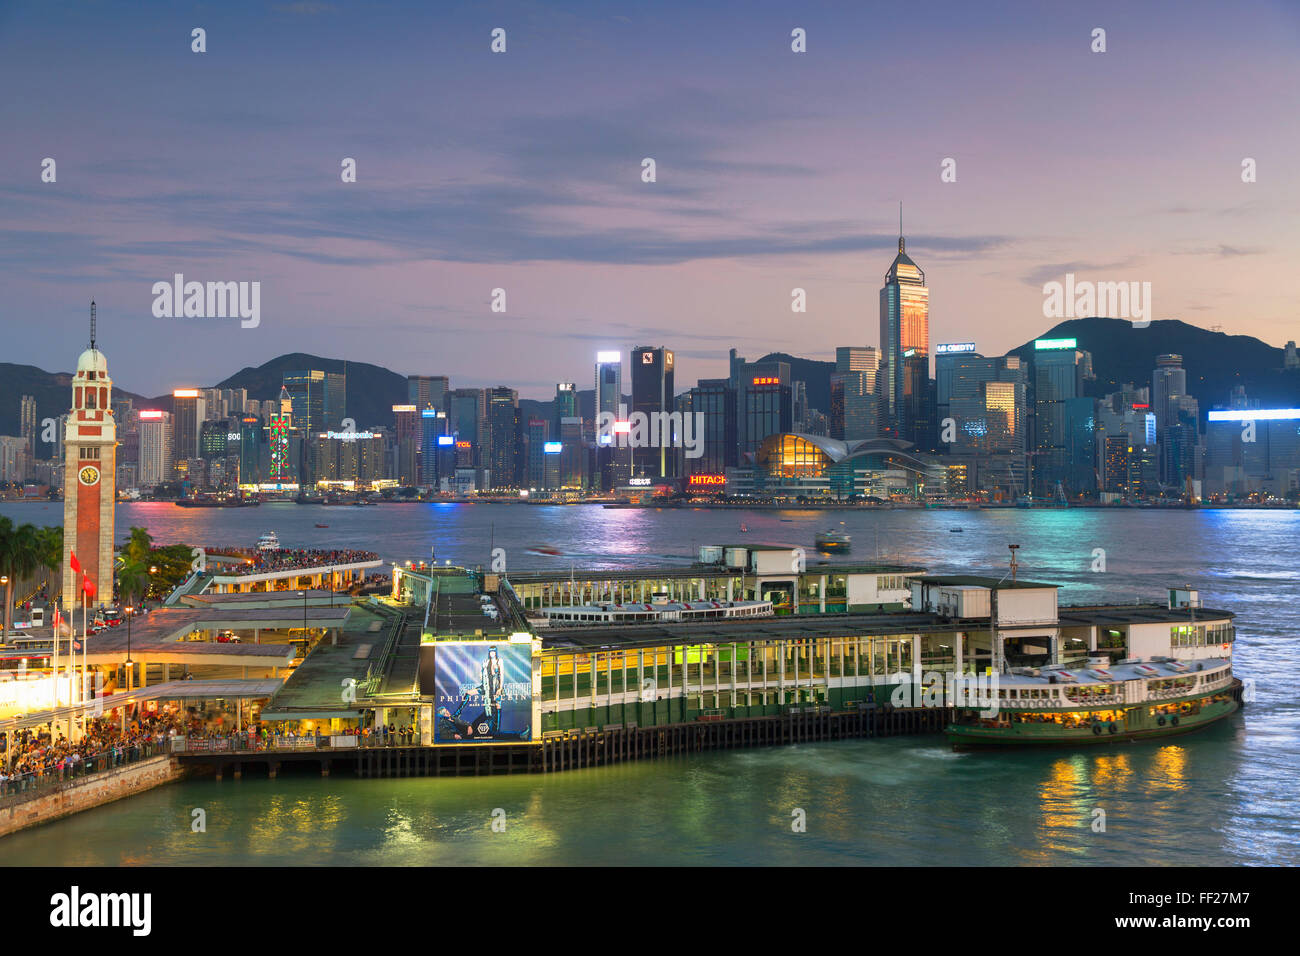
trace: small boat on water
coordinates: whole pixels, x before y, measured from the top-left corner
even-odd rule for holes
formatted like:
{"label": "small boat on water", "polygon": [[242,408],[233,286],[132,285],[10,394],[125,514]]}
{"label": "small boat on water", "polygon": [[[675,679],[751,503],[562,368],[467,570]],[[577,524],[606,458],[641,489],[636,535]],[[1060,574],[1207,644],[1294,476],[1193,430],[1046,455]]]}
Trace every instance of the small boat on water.
{"label": "small boat on water", "polygon": [[949,529],[951,533],[963,533],[964,529],[960,527],[953,527]]}
{"label": "small boat on water", "polygon": [[269,551],[280,550],[280,543],[278,537],[274,531],[268,531],[260,536],[257,542],[256,547],[258,551]]}
{"label": "small boat on water", "polygon": [[328,528],[329,526],[328,524],[316,523],[315,526],[317,528]]}
{"label": "small boat on water", "polygon": [[741,523],[739,530],[740,533],[748,533],[748,529],[746,524]]}
{"label": "small boat on water", "polygon": [[815,545],[818,551],[829,553],[848,553],[851,549],[851,539],[849,533],[842,531],[829,530],[816,534]]}

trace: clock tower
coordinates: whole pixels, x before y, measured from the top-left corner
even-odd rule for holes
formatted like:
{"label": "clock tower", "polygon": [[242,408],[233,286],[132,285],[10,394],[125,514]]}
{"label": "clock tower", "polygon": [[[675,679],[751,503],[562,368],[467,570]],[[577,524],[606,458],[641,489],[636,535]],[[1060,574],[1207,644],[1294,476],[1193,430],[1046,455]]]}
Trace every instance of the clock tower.
{"label": "clock tower", "polygon": [[[64,611],[74,610],[80,598],[81,578],[83,574],[93,583],[95,592],[89,603],[93,606],[111,606],[114,596],[115,449],[116,439],[111,400],[111,384],[104,355],[95,348],[95,305],[92,301],[90,347],[81,354],[72,383],[72,408],[66,419],[64,450],[64,550],[62,596]],[[75,574],[70,567],[71,555],[75,553],[83,573]]]}

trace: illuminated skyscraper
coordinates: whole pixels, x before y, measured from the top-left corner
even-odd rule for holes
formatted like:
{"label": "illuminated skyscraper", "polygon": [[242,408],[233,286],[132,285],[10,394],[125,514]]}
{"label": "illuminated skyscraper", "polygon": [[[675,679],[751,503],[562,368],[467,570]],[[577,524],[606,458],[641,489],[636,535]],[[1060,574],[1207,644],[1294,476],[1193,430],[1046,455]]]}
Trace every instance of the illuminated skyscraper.
{"label": "illuminated skyscraper", "polygon": [[928,289],[923,271],[906,255],[904,238],[900,235],[897,254],[885,277],[885,283],[880,292],[880,336],[881,350],[879,375],[882,421],[893,435],[912,442],[925,441],[917,433],[924,425],[930,349],[928,331]]}
{"label": "illuminated skyscraper", "polygon": [[[632,350],[631,357],[632,393],[632,410],[645,415],[648,422],[660,421],[660,416],[674,411],[674,353],[666,348],[639,347]],[[676,476],[674,449],[674,441],[680,441],[681,435],[656,434],[655,447],[637,447],[632,450],[633,473],[638,476],[655,478]],[[656,430],[652,424],[650,430],[653,435]]]}
{"label": "illuminated skyscraper", "polygon": [[283,386],[273,411],[268,416],[268,433],[270,464],[268,480],[277,486],[296,483],[296,461],[291,452],[294,427],[293,401],[287,389]]}
{"label": "illuminated skyscraper", "polygon": [[174,460],[179,461],[199,457],[199,427],[206,417],[206,404],[199,390],[191,388],[173,390],[173,410],[172,415]]}

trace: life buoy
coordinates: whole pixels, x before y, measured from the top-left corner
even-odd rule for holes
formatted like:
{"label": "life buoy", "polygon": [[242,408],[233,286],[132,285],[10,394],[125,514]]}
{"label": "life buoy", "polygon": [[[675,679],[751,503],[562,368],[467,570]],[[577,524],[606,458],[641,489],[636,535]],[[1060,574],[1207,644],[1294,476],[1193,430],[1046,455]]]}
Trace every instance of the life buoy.
{"label": "life buoy", "polygon": [[1177,726],[1179,723],[1179,716],[1175,715],[1169,720],[1173,726]]}
{"label": "life buoy", "polygon": [[1159,726],[1164,726],[1166,723],[1166,719],[1164,715],[1160,715],[1157,722]]}
{"label": "life buoy", "polygon": [[1092,728],[1092,732],[1096,735],[1100,735],[1102,732],[1102,726],[1099,724],[1094,724]]}
{"label": "life buoy", "polygon": [[1109,727],[1109,733],[1114,734],[1118,732],[1118,726],[1116,722],[1110,722]]}

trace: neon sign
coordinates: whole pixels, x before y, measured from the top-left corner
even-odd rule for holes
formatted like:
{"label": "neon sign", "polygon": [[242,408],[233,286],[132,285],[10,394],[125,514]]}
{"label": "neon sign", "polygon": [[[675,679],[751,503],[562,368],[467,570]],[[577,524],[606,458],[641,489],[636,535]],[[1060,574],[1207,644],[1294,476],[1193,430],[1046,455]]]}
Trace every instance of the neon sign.
{"label": "neon sign", "polygon": [[689,476],[688,485],[693,486],[710,486],[725,485],[726,481],[726,476],[717,474],[698,474]]}
{"label": "neon sign", "polygon": [[753,385],[779,385],[780,383],[779,377],[764,376],[762,377],[755,377],[751,380]]}

